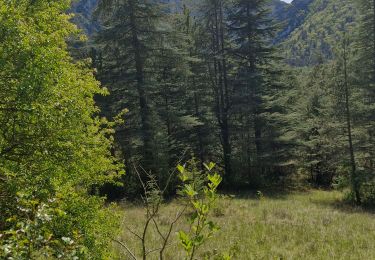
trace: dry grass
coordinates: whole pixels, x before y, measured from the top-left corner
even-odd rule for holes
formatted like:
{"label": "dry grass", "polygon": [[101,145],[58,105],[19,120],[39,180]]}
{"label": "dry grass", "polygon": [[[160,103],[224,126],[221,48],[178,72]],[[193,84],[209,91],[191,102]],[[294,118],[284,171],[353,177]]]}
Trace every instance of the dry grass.
{"label": "dry grass", "polygon": [[[219,200],[219,208],[214,213],[214,219],[223,228],[199,250],[198,259],[204,259],[204,255],[214,255],[218,252],[230,252],[234,255],[233,259],[346,259],[375,259],[375,216],[371,213],[349,207],[339,207],[338,201],[342,198],[342,194],[338,192],[313,191],[301,194],[266,196],[261,201],[251,196],[233,197],[227,196]],[[142,229],[142,221],[144,217],[144,211],[138,206],[124,205],[124,221],[122,233],[120,239],[138,255],[140,246],[137,239],[128,229],[138,232]],[[169,221],[173,218],[180,205],[176,201],[163,206],[159,221],[165,229]],[[174,233],[172,237],[173,243],[169,247],[166,253],[166,259],[183,259],[183,251],[177,242],[177,237]],[[149,234],[148,245],[150,249],[158,248],[160,240],[152,227]],[[118,246],[119,259],[130,259],[124,250]],[[178,223],[178,228],[186,228],[185,218]],[[158,254],[150,254],[149,259],[158,259]]]}

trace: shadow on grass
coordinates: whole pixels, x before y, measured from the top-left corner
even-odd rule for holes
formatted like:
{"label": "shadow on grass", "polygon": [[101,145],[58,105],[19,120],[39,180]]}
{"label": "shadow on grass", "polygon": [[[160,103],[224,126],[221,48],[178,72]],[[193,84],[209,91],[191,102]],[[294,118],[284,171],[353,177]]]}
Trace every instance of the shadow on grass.
{"label": "shadow on grass", "polygon": [[254,200],[259,199],[260,195],[270,199],[277,200],[287,200],[291,194],[292,195],[306,193],[310,192],[309,191],[305,189],[300,189],[280,188],[276,187],[262,188],[258,188],[260,189],[241,187],[243,188],[229,189],[224,189],[219,192],[221,193],[219,194],[232,196],[238,199],[245,199]]}
{"label": "shadow on grass", "polygon": [[373,206],[359,206],[352,203],[341,198],[342,199],[329,199],[331,200],[325,199],[326,200],[320,199],[311,199],[310,201],[316,205],[324,207],[329,208],[350,214],[357,213],[367,214],[371,214],[375,215],[375,207]]}

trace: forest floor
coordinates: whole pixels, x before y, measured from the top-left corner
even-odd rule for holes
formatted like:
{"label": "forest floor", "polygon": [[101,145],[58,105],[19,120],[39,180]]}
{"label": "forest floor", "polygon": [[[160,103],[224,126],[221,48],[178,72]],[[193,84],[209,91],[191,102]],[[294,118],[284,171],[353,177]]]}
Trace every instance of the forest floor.
{"label": "forest floor", "polygon": [[[249,195],[234,196],[225,196],[219,200],[218,208],[213,214],[213,219],[221,226],[221,230],[211,239],[207,241],[197,254],[197,259],[204,259],[205,255],[216,255],[220,252],[229,252],[233,255],[232,259],[365,259],[375,259],[375,214],[342,203],[343,194],[335,191],[312,191],[303,193],[269,195],[259,200],[254,196]],[[125,204],[123,208],[123,231],[119,239],[138,254],[140,245],[138,240],[129,230],[141,233],[144,217],[144,210],[137,206]],[[158,219],[163,229],[167,229],[167,224],[175,215],[180,208],[179,202],[174,201],[163,206]],[[171,237],[172,243],[167,250],[165,259],[172,260],[184,259],[183,251],[174,232]],[[148,243],[149,249],[160,247],[160,240],[153,226],[150,231]],[[122,247],[118,247],[120,259],[130,259]],[[177,229],[186,228],[185,217],[177,225]],[[158,255],[151,253],[149,259],[158,259]]]}

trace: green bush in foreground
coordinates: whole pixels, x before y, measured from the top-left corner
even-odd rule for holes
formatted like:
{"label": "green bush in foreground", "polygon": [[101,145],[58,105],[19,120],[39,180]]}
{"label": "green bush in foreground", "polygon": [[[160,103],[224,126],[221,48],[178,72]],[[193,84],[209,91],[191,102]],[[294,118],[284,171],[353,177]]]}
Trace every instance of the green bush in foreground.
{"label": "green bush in foreground", "polygon": [[[180,173],[180,178],[183,183],[181,190],[182,195],[187,199],[187,206],[192,209],[192,213],[189,219],[189,233],[182,230],[178,232],[180,242],[186,253],[186,259],[194,259],[198,248],[208,239],[212,237],[217,230],[221,229],[209,218],[209,214],[216,206],[216,201],[218,197],[217,192],[218,187],[222,181],[222,177],[212,170],[216,166],[213,162],[208,165],[204,165],[207,171],[206,176],[199,172],[194,163],[189,166],[193,166],[192,169],[179,165],[178,169]],[[203,182],[207,178],[207,185]],[[203,177],[203,181],[198,181]],[[230,259],[229,255],[226,259]]]}
{"label": "green bush in foreground", "polygon": [[104,259],[111,255],[109,234],[113,234],[116,229],[116,217],[107,218],[107,210],[103,206],[103,199],[89,194],[93,187],[112,180],[119,174],[119,167],[110,152],[112,131],[105,120],[95,117],[98,110],[94,103],[93,95],[106,93],[83,63],[74,63],[67,50],[66,39],[78,33],[76,27],[69,22],[70,16],[65,13],[70,4],[69,0],[9,0],[0,2],[0,213],[0,259],[39,259],[43,258],[82,259]]}
{"label": "green bush in foreground", "polygon": [[[144,189],[142,212],[143,217],[139,217],[135,223],[127,222],[126,230],[138,241],[134,247],[129,247],[129,241],[113,239],[121,246],[122,252],[132,259],[154,259],[157,254],[159,260],[165,259],[169,259],[166,255],[168,248],[174,244],[179,244],[182,252],[184,252],[184,259],[196,259],[197,254],[201,246],[211,238],[221,228],[211,220],[218,196],[217,189],[222,180],[221,176],[213,170],[216,164],[212,163],[205,165],[205,171],[199,170],[195,160],[191,159],[184,166],[178,165],[179,176],[181,183],[179,192],[180,198],[180,205],[172,212],[173,218],[168,218],[168,214],[162,210],[167,204],[162,201],[168,186],[160,187],[157,180],[154,175],[144,172],[148,179],[145,182],[136,168],[135,171],[138,175],[140,183]],[[220,254],[217,252],[215,259],[223,259],[227,260],[232,257],[228,254]],[[137,228],[130,228],[127,224],[139,224]],[[185,228],[175,228],[182,223],[185,223]],[[204,259],[213,259],[210,254],[206,254]],[[169,176],[170,181],[174,173],[173,171]],[[175,240],[172,239],[175,232],[177,235]],[[180,221],[186,217],[186,222]]]}

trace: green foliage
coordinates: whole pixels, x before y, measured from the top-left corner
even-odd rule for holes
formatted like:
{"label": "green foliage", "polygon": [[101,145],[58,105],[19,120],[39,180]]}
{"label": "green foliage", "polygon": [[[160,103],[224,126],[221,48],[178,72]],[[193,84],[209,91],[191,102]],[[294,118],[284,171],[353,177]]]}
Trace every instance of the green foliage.
{"label": "green foliage", "polygon": [[306,16],[303,21],[281,44],[284,51],[284,57],[289,64],[296,66],[312,66],[318,64],[321,59],[327,61],[335,58],[334,48],[338,46],[343,41],[342,32],[350,28],[353,30],[358,22],[358,11],[354,1],[348,0],[344,0],[339,2],[334,0],[314,0],[305,7]]}
{"label": "green foliage", "polygon": [[290,81],[291,86],[290,89],[283,93],[279,100],[286,109],[283,114],[280,114],[282,120],[287,126],[281,138],[290,145],[288,151],[292,153],[292,157],[286,158],[285,164],[294,165],[303,170],[308,175],[313,183],[320,183],[320,185],[330,185],[332,178],[345,151],[345,127],[343,119],[343,110],[340,106],[341,102],[337,97],[338,89],[338,79],[334,71],[335,63],[325,65],[323,64],[315,66],[312,70],[303,70],[299,69],[295,71],[295,75],[298,75],[298,81]]}
{"label": "green foliage", "polygon": [[[95,39],[94,64],[98,69],[98,78],[113,94],[99,101],[107,116],[113,117],[124,108],[129,108],[127,123],[117,129],[115,150],[125,158],[129,173],[125,180],[127,194],[137,194],[141,188],[130,164],[139,162],[149,171],[156,173],[159,185],[168,181],[168,170],[173,168],[182,150],[193,151],[202,163],[209,158],[219,162],[225,172],[223,176],[225,185],[259,188],[277,183],[290,187],[304,178],[316,185],[331,186],[334,179],[345,179],[352,160],[348,153],[348,122],[352,122],[353,149],[358,175],[355,179],[364,184],[363,193],[370,194],[374,164],[373,99],[373,7],[370,1],[358,1],[298,0],[289,5],[272,2],[239,0],[190,1],[186,6],[179,4],[123,0],[119,1],[100,1],[97,16],[104,26]],[[285,22],[281,33],[275,36],[277,27],[272,19],[269,8],[276,5],[280,7],[272,15]],[[344,76],[343,40],[349,40],[347,48],[347,80]],[[168,191],[173,193],[178,180],[173,176]],[[285,62],[302,68],[283,66],[278,56],[286,57]],[[278,50],[271,44],[285,39]],[[346,104],[351,112],[348,121]],[[343,88],[348,83],[348,94]]]}
{"label": "green foliage", "polygon": [[[208,93],[205,65],[198,55],[199,38],[200,32],[188,9],[180,13],[171,13],[169,5],[155,2],[133,1],[99,1],[97,16],[104,27],[94,39],[96,51],[95,64],[98,69],[98,78],[111,92],[110,96],[99,101],[106,115],[111,118],[124,108],[130,109],[125,124],[117,129],[116,139],[119,149],[129,167],[132,163],[140,164],[146,169],[151,171],[157,176],[160,183],[166,183],[168,177],[166,173],[173,168],[180,155],[181,151],[188,149],[204,157],[207,152],[203,150],[203,145],[210,145],[210,140],[205,136],[210,136],[209,126],[203,126],[203,122],[208,122],[206,111],[211,108],[201,106],[209,99]],[[141,190],[135,174],[130,166],[125,181],[125,192],[129,195],[136,195]],[[173,193],[173,184],[168,191]]]}
{"label": "green foliage", "polygon": [[[340,40],[332,49],[335,59],[325,64],[322,58],[319,64],[312,68],[294,69],[294,77],[286,79],[290,86],[276,101],[285,108],[284,112],[278,115],[280,121],[284,121],[284,132],[281,139],[289,143],[292,160],[285,163],[296,167],[309,176],[311,183],[331,186],[333,178],[337,180],[336,187],[352,187],[351,195],[359,204],[362,197],[370,198],[372,193],[373,171],[371,156],[373,147],[371,126],[372,105],[367,101],[372,99],[370,81],[362,80],[366,77],[361,72],[366,68],[369,73],[372,67],[361,63],[363,53],[363,38],[358,42],[355,35],[348,35],[352,28],[346,28],[343,23],[343,30],[348,32],[342,33],[339,38],[345,40]],[[372,199],[363,199],[368,204]],[[357,70],[360,65],[363,69]],[[372,43],[367,42],[367,47]]]}
{"label": "green foliage", "polygon": [[[1,256],[7,258],[28,259],[51,258],[75,259],[88,258],[100,259],[107,256],[108,257],[112,255],[112,250],[110,246],[110,239],[118,229],[117,216],[115,207],[102,208],[103,203],[103,199],[85,195],[83,194],[79,195],[71,191],[69,198],[61,196],[57,199],[51,199],[46,203],[18,194],[16,200],[18,212],[13,212],[12,216],[6,220],[7,229],[3,232],[3,236],[1,242],[2,252]],[[112,215],[112,221],[108,221],[108,215]]]}
{"label": "green foliage", "polygon": [[[194,259],[196,252],[200,246],[215,234],[220,228],[210,219],[209,214],[216,206],[216,202],[218,198],[217,189],[222,181],[222,177],[217,173],[213,171],[215,164],[211,162],[210,164],[204,165],[207,173],[203,173],[197,170],[196,166],[194,161],[190,161],[187,166],[178,166],[180,180],[183,182],[180,192],[186,197],[189,207],[192,211],[189,221],[189,233],[182,230],[178,232],[178,235],[180,242],[186,253],[186,259]],[[207,176],[206,183],[201,182],[203,176]],[[231,259],[228,255],[225,259]]]}
{"label": "green foliage", "polygon": [[[159,186],[156,176],[147,172],[148,181],[143,181],[141,177],[143,175],[135,169],[144,191],[142,197],[142,221],[138,219],[136,223],[128,223],[126,229],[139,242],[132,248],[129,247],[128,243],[121,240],[114,239],[121,247],[126,255],[137,260],[139,255],[142,259],[149,259],[158,253],[158,258],[162,260],[166,258],[166,252],[173,242],[170,241],[173,234],[182,217],[189,214],[187,223],[189,226],[189,233],[182,230],[178,232],[179,241],[187,255],[187,259],[193,259],[197,250],[207,239],[212,237],[219,228],[210,218],[209,214],[215,209],[218,197],[217,193],[217,189],[222,180],[221,176],[212,171],[216,164],[212,163],[205,165],[207,171],[203,172],[198,170],[196,159],[192,159],[188,162],[186,167],[179,165],[176,167],[179,172],[179,176],[182,183],[181,188],[179,192],[181,196],[181,205],[170,214],[164,211],[168,204],[163,202],[169,183],[164,187]],[[230,259],[224,253],[220,259]],[[169,178],[170,181],[175,172],[172,172]],[[173,219],[168,219],[168,215],[173,215]],[[130,225],[138,227],[131,229]],[[159,244],[154,248],[154,244]]]}
{"label": "green foliage", "polygon": [[110,255],[110,234],[115,232],[116,218],[109,220],[101,198],[90,196],[93,186],[114,181],[121,171],[119,165],[110,153],[113,132],[106,121],[97,117],[98,109],[94,103],[94,95],[106,94],[105,90],[100,88],[92,73],[83,62],[73,62],[67,50],[66,39],[78,33],[76,27],[69,22],[70,16],[65,13],[71,1],[0,1],[0,100],[0,197],[0,234],[1,257],[25,259],[45,257],[84,258],[102,259]]}
{"label": "green foliage", "polygon": [[365,204],[374,204],[374,184],[375,164],[374,160],[375,156],[375,134],[374,130],[375,114],[375,40],[375,3],[372,1],[362,0],[356,2],[360,13],[360,25],[357,32],[356,53],[353,69],[355,76],[354,83],[358,92],[357,97],[362,102],[357,102],[355,108],[355,113],[353,116],[356,120],[358,141],[357,144],[357,157],[359,165],[359,175]]}

